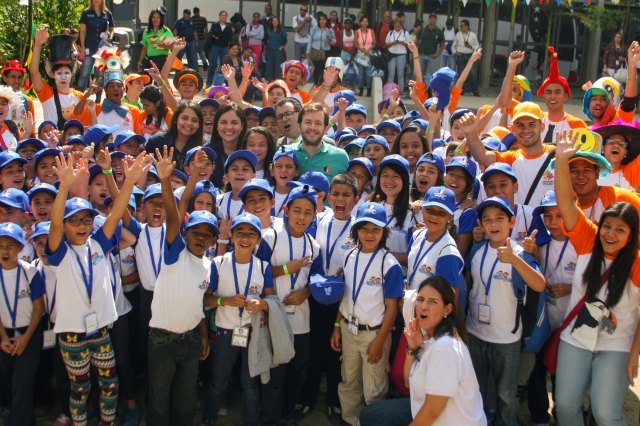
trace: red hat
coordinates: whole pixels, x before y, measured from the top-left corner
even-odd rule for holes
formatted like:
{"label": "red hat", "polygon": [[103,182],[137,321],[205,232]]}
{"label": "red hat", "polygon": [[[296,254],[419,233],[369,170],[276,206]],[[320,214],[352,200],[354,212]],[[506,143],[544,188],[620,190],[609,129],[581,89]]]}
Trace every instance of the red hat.
{"label": "red hat", "polygon": [[3,75],[7,72],[9,71],[16,70],[21,72],[26,75],[26,69],[22,67],[20,61],[16,60],[9,60],[2,69],[2,73]]}
{"label": "red hat", "polygon": [[550,73],[539,88],[537,94],[538,96],[542,96],[547,85],[554,83],[560,84],[568,96],[571,96],[571,93],[569,85],[566,79],[559,75],[558,64],[558,56],[553,46],[547,48],[551,55]]}
{"label": "red hat", "polygon": [[293,67],[297,68],[301,71],[302,75],[302,83],[306,82],[308,80],[309,74],[307,67],[300,61],[296,60],[287,60],[289,61],[285,61],[282,65],[283,76],[285,76],[288,70],[288,69]]}

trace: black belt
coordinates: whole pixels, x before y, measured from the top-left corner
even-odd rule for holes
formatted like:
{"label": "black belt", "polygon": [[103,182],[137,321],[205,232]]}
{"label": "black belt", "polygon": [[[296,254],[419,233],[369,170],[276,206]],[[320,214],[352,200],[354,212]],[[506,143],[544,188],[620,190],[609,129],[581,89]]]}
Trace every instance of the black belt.
{"label": "black belt", "polygon": [[178,339],[182,339],[188,336],[197,331],[199,331],[199,326],[198,326],[193,329],[183,333],[177,333],[162,329],[158,328],[151,328],[150,330],[171,336],[174,338]]}
{"label": "black belt", "polygon": [[[366,324],[359,324],[358,326],[358,330],[361,331],[373,331],[377,330],[381,328],[382,324],[380,324],[376,326],[370,326]],[[343,317],[343,321],[348,324],[348,321],[344,318]]]}

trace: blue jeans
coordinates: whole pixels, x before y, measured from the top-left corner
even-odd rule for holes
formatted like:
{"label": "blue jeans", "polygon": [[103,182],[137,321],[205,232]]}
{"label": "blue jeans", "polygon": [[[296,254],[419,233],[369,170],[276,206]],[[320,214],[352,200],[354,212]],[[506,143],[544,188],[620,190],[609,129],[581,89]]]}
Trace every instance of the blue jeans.
{"label": "blue jeans", "polygon": [[393,399],[378,401],[370,405],[364,407],[359,418],[360,425],[370,426],[405,426],[412,422],[411,402],[409,398],[401,398],[397,399]]}
{"label": "blue jeans", "polygon": [[490,380],[494,381],[497,395],[497,407],[494,426],[511,426],[516,424],[518,403],[516,395],[517,391],[517,382],[520,360],[520,341],[509,344],[497,344],[486,342],[469,334],[469,349],[473,365],[478,381],[483,401],[487,401],[488,392]]}
{"label": "blue jeans", "polygon": [[82,62],[82,66],[78,72],[76,83],[77,90],[81,91],[85,91],[88,86],[89,81],[95,60],[96,59],[92,57],[93,53],[85,56]]}
{"label": "blue jeans", "polygon": [[419,60],[420,66],[422,70],[424,82],[428,85],[430,81],[431,75],[437,70],[435,69],[440,63],[439,59],[431,57],[430,55],[423,55],[419,55]]}
{"label": "blue jeans", "polygon": [[[474,63],[468,76],[464,84],[463,90],[466,92],[471,92],[474,94],[478,94],[478,85],[477,81],[478,71],[478,62]],[[467,64],[471,57],[471,54],[462,54],[461,56],[457,56],[457,69],[461,72]]]}
{"label": "blue jeans", "polygon": [[267,49],[265,52],[265,58],[266,62],[265,69],[265,79],[269,82],[282,77],[282,74],[280,66],[282,61],[282,51],[278,49],[274,50]]}
{"label": "blue jeans", "polygon": [[405,90],[404,89],[404,82],[406,61],[407,55],[404,54],[400,55],[396,55],[392,56],[388,65],[388,78],[387,82],[394,82],[397,74],[397,81],[401,91]]}
{"label": "blue jeans", "polygon": [[243,394],[242,425],[258,425],[260,397],[259,392],[259,377],[250,378],[248,368],[248,348],[242,348],[231,345],[234,330],[226,330],[218,328],[217,333],[217,338],[213,345],[213,384],[203,407],[203,417],[208,420],[216,420],[218,412],[227,395],[230,378],[233,372],[233,368],[239,356],[241,360],[241,369],[240,378]]}
{"label": "blue jeans", "polygon": [[365,67],[361,65],[356,62],[358,69],[358,86],[361,91],[364,88],[365,84],[370,91],[372,87],[370,73],[371,75],[371,66]]}
{"label": "blue jeans", "polygon": [[207,74],[206,86],[208,87],[212,85],[214,78],[215,73],[218,69],[219,66],[221,66],[223,58],[228,54],[228,47],[214,45],[210,47],[209,56],[209,68]]}
{"label": "blue jeans", "polygon": [[456,56],[454,55],[442,54],[440,58],[441,58],[440,66],[443,67],[448,67],[453,70],[456,71]]}
{"label": "blue jeans", "polygon": [[149,334],[148,360],[149,364],[149,390],[148,423],[155,426],[186,425],[193,425],[197,407],[197,383],[200,349],[199,330],[197,326],[195,329],[182,335],[171,334],[152,328]]}
{"label": "blue jeans", "polygon": [[187,54],[187,60],[189,68],[194,69],[192,70],[198,71],[197,52],[195,45],[195,40],[187,41],[185,48],[178,53],[177,57],[181,60],[185,53]]}
{"label": "blue jeans", "polygon": [[208,63],[207,62],[207,58],[205,53],[204,52],[203,48],[205,40],[201,40],[197,43],[199,44],[196,46],[196,53],[202,62],[203,67],[206,67]]}
{"label": "blue jeans", "polygon": [[563,426],[583,426],[582,404],[584,395],[588,385],[590,384],[590,393],[591,408],[598,426],[622,426],[627,424],[622,413],[623,400],[628,386],[626,367],[629,356],[629,352],[619,352],[609,351],[593,352],[578,348],[561,340],[558,353],[558,365],[556,379],[556,393],[555,400],[556,412],[559,424]]}
{"label": "blue jeans", "polygon": [[297,60],[302,60],[303,54],[305,56],[308,45],[308,43],[302,43],[294,42],[294,58]]}

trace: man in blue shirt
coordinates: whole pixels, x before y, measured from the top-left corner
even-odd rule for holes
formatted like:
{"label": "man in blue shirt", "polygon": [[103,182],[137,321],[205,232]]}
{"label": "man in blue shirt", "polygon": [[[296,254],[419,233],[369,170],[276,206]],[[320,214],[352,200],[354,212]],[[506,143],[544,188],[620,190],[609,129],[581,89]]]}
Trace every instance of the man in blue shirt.
{"label": "man in blue shirt", "polygon": [[178,53],[178,58],[181,60],[186,51],[188,64],[189,68],[198,71],[197,53],[196,47],[199,42],[197,34],[191,20],[191,13],[190,9],[185,9],[183,12],[183,18],[176,21],[173,32],[175,36],[184,38],[186,42],[186,47]]}
{"label": "man in blue shirt", "polygon": [[79,21],[80,25],[79,41],[80,43],[80,53],[79,58],[82,62],[82,67],[78,73],[77,82],[77,90],[84,91],[87,87],[90,74],[94,64],[95,59],[92,57],[98,49],[101,39],[101,34],[105,32],[108,36],[107,39],[110,39],[114,30],[114,22],[111,12],[106,9],[106,7],[101,6],[94,8],[88,8],[83,10]]}

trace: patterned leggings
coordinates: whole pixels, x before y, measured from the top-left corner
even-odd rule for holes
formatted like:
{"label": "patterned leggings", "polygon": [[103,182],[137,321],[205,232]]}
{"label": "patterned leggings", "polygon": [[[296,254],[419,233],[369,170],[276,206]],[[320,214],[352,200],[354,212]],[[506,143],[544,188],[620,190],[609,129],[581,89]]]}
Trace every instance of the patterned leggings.
{"label": "patterned leggings", "polygon": [[87,422],[87,400],[89,396],[91,386],[90,375],[90,368],[92,364],[98,372],[98,381],[100,389],[99,405],[100,409],[100,420],[102,425],[115,425],[118,396],[118,381],[115,358],[109,334],[106,328],[102,328],[96,333],[90,336],[86,336],[82,333],[62,333],[58,335],[59,348],[71,382],[70,409],[73,424],[77,426],[85,426]]}

